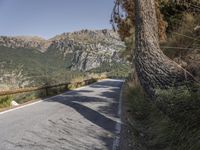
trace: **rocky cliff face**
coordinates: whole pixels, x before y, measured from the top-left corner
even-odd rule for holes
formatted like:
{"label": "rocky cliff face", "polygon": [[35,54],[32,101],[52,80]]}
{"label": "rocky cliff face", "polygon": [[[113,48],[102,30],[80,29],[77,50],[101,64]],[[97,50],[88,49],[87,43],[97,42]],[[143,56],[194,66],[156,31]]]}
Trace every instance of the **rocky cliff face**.
{"label": "rocky cliff face", "polygon": [[123,61],[119,57],[119,51],[124,49],[124,44],[120,40],[119,36],[114,32],[110,30],[97,30],[93,31],[87,30],[81,30],[81,31],[70,33],[64,33],[47,40],[37,37],[27,37],[23,36],[19,37],[12,37],[0,36],[0,46],[8,47],[13,48],[19,48],[36,49],[44,53],[48,53],[48,51],[52,50],[57,54],[63,55],[63,59],[70,55],[71,56],[71,70],[78,70],[87,71],[101,66],[102,63],[107,63],[118,62]]}
{"label": "rocky cliff face", "polygon": [[23,66],[17,66],[16,68],[12,69],[10,69],[13,64],[12,63],[11,61],[10,63],[4,62],[0,62],[0,91],[2,90],[6,90],[12,88],[24,87],[25,86],[30,84],[30,81],[26,79],[26,78],[23,74]]}
{"label": "rocky cliff face", "polygon": [[[122,69],[127,70],[128,65],[119,57],[119,52],[125,48],[118,35],[114,32],[110,30],[96,30],[94,31],[86,30],[70,33],[64,33],[47,40],[37,37],[28,37],[24,36],[12,37],[0,36],[0,90],[3,89],[15,87],[36,86],[55,83],[65,82],[76,76],[91,73],[110,72],[112,73],[119,72],[118,68]],[[118,69],[116,72],[116,68]]]}
{"label": "rocky cliff face", "polygon": [[82,31],[71,33],[65,33],[52,39],[51,39],[54,43],[50,46],[52,47],[59,50],[63,52],[64,56],[65,56],[69,53],[73,53],[72,64],[71,70],[90,70],[101,66],[102,63],[109,63],[122,61],[119,57],[119,51],[123,49],[124,47],[123,43],[120,40],[117,34],[112,31],[108,30],[91,31],[87,30],[82,30]]}

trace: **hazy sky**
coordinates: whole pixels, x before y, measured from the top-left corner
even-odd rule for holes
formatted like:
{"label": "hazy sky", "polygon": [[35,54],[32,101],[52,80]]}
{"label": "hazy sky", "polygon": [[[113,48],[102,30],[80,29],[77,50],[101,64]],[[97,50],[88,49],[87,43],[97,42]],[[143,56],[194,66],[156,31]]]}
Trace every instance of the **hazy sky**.
{"label": "hazy sky", "polygon": [[40,36],[45,38],[49,38],[61,33],[75,31],[83,29],[95,29],[112,28],[109,22],[112,9],[114,4],[114,0],[0,0],[0,35],[13,35],[11,36],[20,35],[29,35]]}

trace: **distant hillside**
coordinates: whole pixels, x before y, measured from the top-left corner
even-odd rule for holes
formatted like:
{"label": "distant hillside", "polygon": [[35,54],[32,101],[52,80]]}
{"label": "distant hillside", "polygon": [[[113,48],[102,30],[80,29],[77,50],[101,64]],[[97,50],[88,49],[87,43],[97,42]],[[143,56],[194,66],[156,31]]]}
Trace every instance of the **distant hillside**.
{"label": "distant hillside", "polygon": [[125,46],[121,41],[116,33],[110,30],[98,30],[94,31],[86,30],[70,33],[64,33],[47,40],[37,37],[28,37],[24,36],[12,37],[1,36],[0,39],[0,83],[0,87],[4,88],[8,85],[19,87],[34,85],[39,84],[44,84],[48,78],[62,74],[62,80],[69,79],[69,76],[72,76],[82,72],[112,72],[116,68],[127,69],[128,66],[124,60],[119,57],[119,52],[125,48]]}

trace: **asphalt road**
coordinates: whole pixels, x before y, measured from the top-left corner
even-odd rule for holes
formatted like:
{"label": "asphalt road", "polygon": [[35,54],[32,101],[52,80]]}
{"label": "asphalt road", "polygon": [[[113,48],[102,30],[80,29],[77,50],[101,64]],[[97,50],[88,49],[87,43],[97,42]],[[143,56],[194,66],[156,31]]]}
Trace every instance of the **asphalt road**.
{"label": "asphalt road", "polygon": [[120,123],[120,119],[118,114],[118,110],[121,88],[123,81],[121,80],[106,79],[85,87],[49,98],[28,106],[0,114],[0,150],[113,150],[113,144],[116,134],[116,127],[119,127]]}

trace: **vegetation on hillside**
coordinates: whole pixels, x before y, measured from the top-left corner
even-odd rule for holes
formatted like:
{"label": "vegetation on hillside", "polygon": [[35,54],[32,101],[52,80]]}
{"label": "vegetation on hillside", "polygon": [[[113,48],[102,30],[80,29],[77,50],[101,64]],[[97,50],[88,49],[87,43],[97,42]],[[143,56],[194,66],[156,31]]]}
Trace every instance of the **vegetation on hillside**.
{"label": "vegetation on hillside", "polygon": [[[26,86],[40,86],[46,84],[51,84],[56,83],[67,82],[71,80],[71,78],[77,77],[80,73],[78,71],[70,72],[65,69],[72,63],[70,62],[71,56],[69,55],[64,60],[61,55],[53,53],[51,50],[45,53],[43,53],[39,51],[34,49],[30,49],[18,48],[16,49],[4,47],[0,47],[0,51],[1,51],[0,55],[1,61],[0,60],[1,66],[1,70],[2,82],[13,87],[14,88]],[[3,78],[5,74],[7,74],[11,76]],[[18,81],[18,85],[14,85],[14,84]],[[14,70],[16,70],[16,73],[13,73]],[[20,74],[20,76],[19,77],[16,75]],[[20,70],[18,69],[20,66]]]}
{"label": "vegetation on hillside", "polygon": [[[49,40],[43,40],[24,37],[0,37],[0,90],[11,90],[21,88],[48,86],[61,84],[69,82],[80,82],[87,79],[96,78],[110,76],[108,77],[123,78],[127,77],[131,66],[118,56],[120,50],[124,49],[124,44],[119,38],[117,34],[109,30],[99,30],[93,31],[87,30],[83,30],[72,33],[65,33],[57,36]],[[13,95],[12,99],[21,104],[34,99],[57,94],[64,91],[64,90],[76,88],[78,85],[72,83],[67,88],[66,85],[53,88],[49,88],[48,90],[40,90],[32,92],[16,94]],[[10,98],[7,102],[3,96],[0,105],[5,106],[5,107],[10,105]]]}
{"label": "vegetation on hillside", "polygon": [[[136,143],[136,150],[148,149],[149,150],[198,150],[200,147],[199,141],[200,127],[199,128],[200,113],[199,109],[200,105],[200,93],[192,93],[185,87],[182,88],[182,90],[171,89],[162,91],[158,90],[158,96],[155,102],[151,101],[141,88],[141,86],[134,83],[134,85],[129,81],[125,87],[126,98],[128,102],[129,117],[129,124],[131,124],[134,134],[133,138],[133,142]],[[168,105],[162,103],[168,101]],[[166,108],[159,108],[158,106],[162,107],[164,106]],[[166,110],[163,114],[163,109]]]}
{"label": "vegetation on hillside", "polygon": [[[129,65],[116,62],[110,63],[108,62],[102,63],[102,65],[94,69],[87,71],[71,70],[70,67],[72,64],[72,60],[73,54],[69,54],[63,57],[63,55],[58,53],[52,49],[49,50],[45,53],[32,49],[27,49],[19,48],[15,49],[4,47],[0,47],[0,52],[1,50],[0,56],[1,60],[0,62],[1,66],[1,70],[2,82],[6,84],[12,86],[12,88],[23,87],[39,86],[47,84],[56,84],[60,83],[69,82],[75,78],[87,76],[92,73],[97,73],[101,74],[102,73],[107,72],[109,76],[124,76],[124,77],[128,75]],[[2,78],[7,74],[11,76]],[[117,70],[119,70],[118,72],[117,74]]]}
{"label": "vegetation on hillside", "polygon": [[[149,1],[116,0],[116,4],[114,8],[112,20],[115,29],[118,30],[122,40],[126,42],[127,48],[123,54],[130,60],[138,66],[138,56],[147,60],[146,62],[142,60],[141,69],[136,70],[139,76],[137,77],[141,78],[141,71],[143,74],[143,69],[148,72],[150,77],[146,76],[144,81],[143,78],[140,86],[135,72],[134,71],[131,80],[134,80],[126,86],[125,91],[127,96],[126,98],[129,102],[130,115],[131,119],[128,121],[132,126],[134,133],[133,142],[137,142],[137,150],[145,149],[152,150],[196,150],[200,149],[199,137],[200,135],[199,121],[200,111],[200,89],[199,84],[200,74],[199,70],[200,58],[200,44],[199,40],[200,34],[199,20],[200,2],[195,0],[185,0],[181,1],[177,0],[173,1],[163,0],[155,0],[156,8],[156,17],[151,20],[149,18],[147,11],[152,14],[151,8],[153,8]],[[175,84],[168,85],[166,84],[165,80],[170,80],[171,76],[167,77],[163,80],[162,76],[159,76],[156,67],[164,66],[161,68],[165,70],[171,65],[176,63],[180,66],[175,65],[173,69],[168,71],[177,70],[176,68],[182,68],[185,73],[184,81],[183,79],[176,71],[173,75],[175,76],[174,81],[177,80],[181,81],[179,85]],[[160,46],[164,53],[166,55],[172,59],[163,59],[162,63],[159,62],[161,52],[155,47],[157,30],[155,30],[156,24],[155,18],[158,20],[158,31]],[[151,83],[151,79],[160,81],[153,85],[154,96],[149,97],[150,93],[145,90],[145,85],[148,87]],[[150,64],[148,68],[147,62],[151,63],[156,61],[160,64],[149,69]],[[189,73],[192,77],[194,82],[188,84],[187,79]],[[152,51],[153,49],[151,57],[148,57],[148,51]],[[135,17],[135,4],[138,11],[142,11],[142,13],[137,11]],[[137,39],[135,40],[135,24],[136,26],[136,35]],[[145,22],[150,23],[150,27],[146,25]],[[146,8],[144,2],[150,7]],[[167,85],[165,88],[159,84]],[[142,27],[138,27],[139,23],[141,23]],[[147,57],[142,57],[142,53]],[[142,36],[146,34],[146,38]],[[156,53],[156,57],[152,56]],[[153,57],[153,60],[148,59]],[[136,49],[135,46],[135,42],[136,40]],[[146,20],[143,22],[140,20]]]}
{"label": "vegetation on hillside", "polygon": [[[41,44],[39,39],[35,41],[33,38],[21,37],[0,37],[0,59],[0,76],[1,74],[0,83],[0,89],[4,89],[37,86],[45,85],[49,85],[68,82],[76,78],[86,78],[92,73],[96,73],[100,74],[108,71],[109,76],[128,76],[129,65],[122,59],[118,57],[118,52],[124,48],[124,44],[120,40],[117,34],[112,31],[104,29],[106,30],[98,30],[92,31],[88,30],[84,30],[72,33],[64,33],[53,38],[48,40],[42,40]],[[123,72],[118,70],[121,70],[117,68],[121,68]]]}

